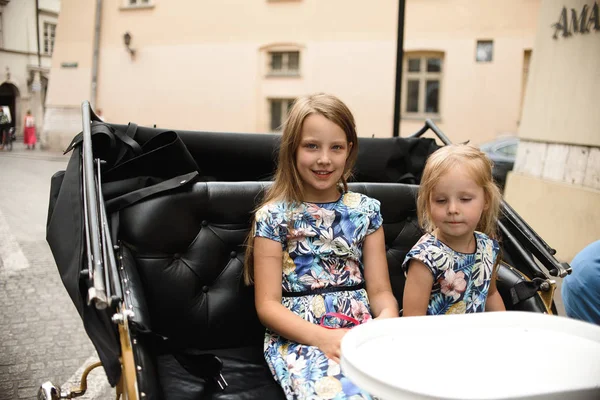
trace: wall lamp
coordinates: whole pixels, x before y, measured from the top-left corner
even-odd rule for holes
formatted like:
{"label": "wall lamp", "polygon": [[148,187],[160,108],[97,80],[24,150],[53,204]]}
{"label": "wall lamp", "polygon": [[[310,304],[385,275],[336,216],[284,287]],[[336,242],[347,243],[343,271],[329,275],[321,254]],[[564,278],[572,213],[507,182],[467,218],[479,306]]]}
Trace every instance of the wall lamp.
{"label": "wall lamp", "polygon": [[130,47],[132,36],[129,32],[126,32],[123,36],[124,43],[129,53],[132,58],[135,56],[136,50]]}

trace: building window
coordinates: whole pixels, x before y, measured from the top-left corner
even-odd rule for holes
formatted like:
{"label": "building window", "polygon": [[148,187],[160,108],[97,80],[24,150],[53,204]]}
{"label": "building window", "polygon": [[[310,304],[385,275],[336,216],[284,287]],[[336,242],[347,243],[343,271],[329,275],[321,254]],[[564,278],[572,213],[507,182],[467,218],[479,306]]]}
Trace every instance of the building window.
{"label": "building window", "polygon": [[269,99],[270,107],[270,131],[276,131],[281,130],[282,126],[286,119],[295,99]]}
{"label": "building window", "polygon": [[55,41],[56,25],[55,23],[44,22],[44,53],[52,56]]}
{"label": "building window", "polygon": [[131,9],[148,8],[152,8],[154,7],[153,2],[153,0],[122,0],[122,5],[121,9]]}
{"label": "building window", "polygon": [[441,53],[415,54],[407,53],[405,65],[405,84],[404,109],[407,116],[416,117],[439,117],[440,110],[439,101],[439,95],[441,84],[443,59]]}
{"label": "building window", "polygon": [[274,51],[269,53],[269,75],[282,76],[299,76],[300,58],[300,51]]}
{"label": "building window", "polygon": [[478,40],[476,50],[476,62],[493,62],[493,40]]}

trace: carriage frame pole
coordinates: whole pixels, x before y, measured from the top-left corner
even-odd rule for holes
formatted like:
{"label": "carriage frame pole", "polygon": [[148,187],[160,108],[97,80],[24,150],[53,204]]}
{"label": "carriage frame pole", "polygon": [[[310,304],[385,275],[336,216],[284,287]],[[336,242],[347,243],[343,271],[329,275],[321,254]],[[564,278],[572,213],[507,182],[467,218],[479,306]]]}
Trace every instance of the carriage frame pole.
{"label": "carriage frame pole", "polygon": [[393,134],[393,137],[399,137],[400,133],[401,102],[402,75],[403,61],[404,24],[405,20],[405,0],[399,0],[398,11],[397,34],[397,46],[395,87],[394,100]]}
{"label": "carriage frame pole", "polygon": [[83,179],[85,195],[84,199],[87,212],[87,220],[88,224],[85,228],[89,234],[92,260],[92,270],[90,274],[92,286],[88,290],[88,301],[94,303],[97,309],[105,309],[108,305],[107,301],[102,258],[100,247],[100,235],[99,216],[97,204],[97,195],[94,172],[91,132],[91,107],[88,101],[82,102],[82,131],[83,135],[82,150]]}

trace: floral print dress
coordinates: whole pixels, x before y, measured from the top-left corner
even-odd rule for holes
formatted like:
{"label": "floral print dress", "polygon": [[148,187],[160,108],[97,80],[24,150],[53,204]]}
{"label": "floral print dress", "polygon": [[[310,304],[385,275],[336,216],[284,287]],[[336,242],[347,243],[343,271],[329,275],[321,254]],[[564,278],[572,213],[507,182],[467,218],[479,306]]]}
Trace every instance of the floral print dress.
{"label": "floral print dress", "polygon": [[[362,323],[372,318],[363,278],[362,247],[366,236],[376,231],[382,224],[379,201],[354,192],[346,192],[335,203],[311,203],[305,202],[294,205],[282,202],[274,202],[265,205],[256,212],[255,236],[264,237],[280,242],[283,250],[282,305],[309,322],[335,328],[353,326],[345,319],[328,313],[338,313]],[[265,358],[275,378],[282,387],[288,399],[372,399],[369,395],[362,391],[343,375],[339,364],[328,358],[319,348],[290,341],[267,329],[264,348]]]}
{"label": "floral print dress", "polygon": [[410,259],[415,259],[423,263],[433,274],[434,282],[426,315],[455,314],[473,313],[484,311],[493,271],[499,252],[498,242],[484,234],[476,231],[474,233],[476,241],[476,251],[470,254],[457,252],[429,233],[423,235],[407,255],[403,263],[403,268],[406,274]]}

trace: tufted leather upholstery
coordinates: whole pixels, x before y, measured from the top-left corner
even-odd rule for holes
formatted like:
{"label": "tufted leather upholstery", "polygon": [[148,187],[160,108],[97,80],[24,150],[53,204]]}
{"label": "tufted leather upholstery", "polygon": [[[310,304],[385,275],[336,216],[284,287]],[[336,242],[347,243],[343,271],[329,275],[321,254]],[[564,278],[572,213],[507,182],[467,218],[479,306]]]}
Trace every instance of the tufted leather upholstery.
{"label": "tufted leather upholstery", "polygon": [[[253,288],[244,285],[242,277],[244,242],[249,230],[252,212],[260,201],[267,182],[204,182],[195,184],[186,190],[154,197],[123,210],[120,216],[121,261],[127,274],[127,307],[134,311],[133,326],[135,358],[142,368],[138,373],[139,389],[148,398],[183,399],[283,399],[283,393],[274,381],[262,355],[264,330],[257,318],[254,306]],[[415,198],[419,186],[391,183],[352,183],[349,188],[380,200],[383,218],[388,262],[394,293],[401,307],[404,284],[401,264],[407,252],[422,234],[417,224]],[[198,365],[198,356],[204,353],[216,354],[224,361],[223,374],[230,386],[224,391],[217,390],[214,382],[207,381],[192,372]],[[502,273],[512,282],[521,278],[508,270]]]}

